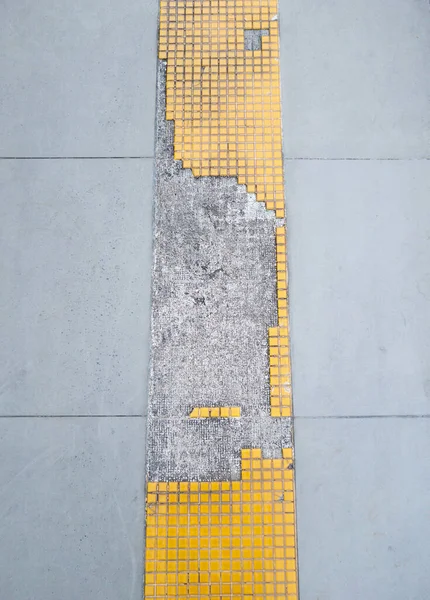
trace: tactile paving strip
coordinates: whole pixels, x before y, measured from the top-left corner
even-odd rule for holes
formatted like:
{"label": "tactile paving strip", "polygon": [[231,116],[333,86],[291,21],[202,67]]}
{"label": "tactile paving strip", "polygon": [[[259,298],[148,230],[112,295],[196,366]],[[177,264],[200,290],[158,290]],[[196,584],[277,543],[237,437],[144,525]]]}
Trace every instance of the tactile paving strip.
{"label": "tactile paving strip", "polygon": [[[280,219],[284,218],[284,196],[281,139],[281,113],[279,75],[279,47],[276,0],[160,0],[159,58],[166,62],[166,119],[174,123],[174,157],[197,178],[232,176]],[[197,598],[207,600],[245,598],[298,600],[292,448],[283,448],[281,458],[263,458],[261,449],[248,447],[241,451],[241,481],[152,481],[148,483],[146,535],[145,598]],[[285,225],[279,221],[275,231],[276,251],[277,325],[268,330],[268,356],[270,392],[270,413],[272,417],[292,417],[288,306],[288,288]],[[187,414],[189,419],[231,419],[239,424],[242,420],[240,407],[200,407]]]}
{"label": "tactile paving strip", "polygon": [[292,459],[292,449],[284,449],[282,459],[264,459],[259,449],[242,449],[242,481],[222,482],[153,482],[148,484],[147,505],[146,579],[145,598],[168,598],[210,600],[226,598],[247,598],[255,600],[297,599],[295,516]]}
{"label": "tactile paving strip", "polygon": [[[175,122],[174,145],[174,158],[183,161],[183,168],[191,168],[194,176],[234,176],[252,193],[280,218],[284,217],[284,196],[282,159],[279,48],[277,17],[277,0],[161,0],[160,17],[159,58],[167,61],[166,118]],[[260,38],[260,50],[245,50],[245,33],[251,30],[269,32]]]}

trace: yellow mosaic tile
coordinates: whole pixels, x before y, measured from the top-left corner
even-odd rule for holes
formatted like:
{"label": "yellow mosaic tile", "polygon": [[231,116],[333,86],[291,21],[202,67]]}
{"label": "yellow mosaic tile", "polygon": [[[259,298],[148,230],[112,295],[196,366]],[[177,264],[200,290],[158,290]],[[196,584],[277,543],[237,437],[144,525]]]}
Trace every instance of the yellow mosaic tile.
{"label": "yellow mosaic tile", "polygon": [[265,459],[260,449],[242,449],[242,481],[216,482],[152,482],[148,484],[146,532],[145,598],[217,600],[227,599],[272,600],[298,600],[295,525],[294,484],[292,464],[292,448],[284,449],[281,459]]}
{"label": "yellow mosaic tile", "polygon": [[[174,158],[183,161],[183,168],[190,168],[195,176],[233,176],[270,209],[274,210],[279,218],[284,217],[284,193],[282,155],[278,24],[277,20],[277,0],[161,0],[159,42],[159,58],[167,62],[166,87],[166,119],[174,121]],[[261,36],[261,48],[252,50],[245,49],[245,31],[259,30],[268,34]]]}
{"label": "yellow mosaic tile", "polygon": [[[159,58],[166,61],[166,119],[174,121],[174,157],[197,176],[233,176],[280,218],[284,218],[284,193],[281,136],[281,118],[277,0],[160,0]],[[291,449],[283,449],[283,459],[264,459],[259,449],[243,449],[241,481],[219,482],[148,482],[147,507],[145,598],[217,600],[227,599],[269,600],[298,598],[296,552],[294,491]],[[277,296],[278,324],[268,332],[271,417],[288,417],[292,416],[291,375],[289,336],[286,232],[284,226],[276,228]],[[190,412],[189,418],[240,417],[240,407],[197,407]],[[257,49],[245,50],[246,31],[256,30],[262,33]]]}
{"label": "yellow mosaic tile", "polygon": [[286,248],[286,233],[284,227],[277,227],[276,233],[277,292],[278,314],[278,327],[269,328],[269,365],[271,417],[292,417],[292,401],[291,368],[289,336],[288,301],[288,282]]}
{"label": "yellow mosaic tile", "polygon": [[190,418],[239,418],[241,415],[241,407],[199,407],[193,409],[189,415]]}
{"label": "yellow mosaic tile", "polygon": [[[284,217],[284,195],[281,138],[281,112],[279,74],[279,47],[276,0],[201,0],[198,4],[191,0],[161,0],[159,47],[159,58],[167,61],[166,88],[166,118],[175,122],[174,137],[174,157],[183,161],[184,168],[191,168],[195,176],[236,176],[239,183],[245,183],[249,192],[255,192],[257,199],[265,202],[268,209],[274,209],[277,217]],[[290,360],[288,338],[287,274],[285,228],[279,226],[276,233],[277,267],[278,335],[269,334],[271,405],[271,415],[275,417],[289,417],[292,413]],[[265,31],[269,34],[261,36],[261,50],[245,50],[245,33],[248,29]]]}

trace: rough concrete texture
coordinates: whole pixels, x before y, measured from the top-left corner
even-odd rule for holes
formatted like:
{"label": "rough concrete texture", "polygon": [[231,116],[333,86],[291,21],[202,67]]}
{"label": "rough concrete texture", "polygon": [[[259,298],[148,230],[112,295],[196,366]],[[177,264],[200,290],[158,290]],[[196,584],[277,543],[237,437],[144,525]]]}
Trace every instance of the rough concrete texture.
{"label": "rough concrete texture", "polygon": [[269,35],[269,31],[267,29],[265,30],[249,29],[245,29],[244,36],[244,44],[245,50],[254,51],[261,50],[262,44],[261,40],[262,36],[266,36]]}
{"label": "rough concrete texture", "polygon": [[272,417],[261,417],[259,418],[224,419],[150,419],[148,460],[150,479],[158,481],[168,479],[175,481],[191,480],[195,479],[204,480],[228,481],[232,479],[240,479],[240,449],[245,448],[262,448],[266,458],[280,458],[280,449],[291,446],[290,419],[276,419]]}
{"label": "rough concrete texture", "polygon": [[[173,160],[173,124],[165,122],[165,67],[160,61],[157,96],[157,122],[154,263],[153,274],[152,355],[149,410],[148,467],[150,479],[227,479],[239,477],[240,447],[260,447],[270,456],[276,455],[290,440],[289,421],[269,418],[269,397],[267,328],[276,324],[275,227],[277,219],[231,178],[205,177],[196,179],[189,170],[183,170],[181,162]],[[189,412],[196,406],[233,406],[241,406],[242,418],[237,420],[219,419],[188,421]]]}

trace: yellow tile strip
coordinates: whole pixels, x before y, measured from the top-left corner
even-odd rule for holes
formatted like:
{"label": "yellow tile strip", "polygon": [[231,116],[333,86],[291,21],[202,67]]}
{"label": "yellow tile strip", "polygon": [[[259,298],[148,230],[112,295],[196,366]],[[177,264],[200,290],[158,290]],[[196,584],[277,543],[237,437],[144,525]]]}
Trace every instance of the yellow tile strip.
{"label": "yellow tile strip", "polygon": [[[277,22],[277,0],[161,0],[160,11],[159,58],[167,61],[166,104],[166,119],[175,121],[174,142],[174,158],[183,161],[183,168],[191,168],[194,176],[233,176],[270,209],[274,209],[278,218],[284,217],[284,196],[282,154],[278,27]],[[261,36],[261,50],[245,50],[245,30],[263,30],[270,34]]]}
{"label": "yellow tile strip", "polygon": [[277,291],[278,315],[278,327],[269,328],[269,349],[271,417],[290,417],[292,413],[291,363],[290,358],[288,304],[288,282],[286,248],[286,233],[284,227],[277,227],[276,232]]}
{"label": "yellow tile strip", "polygon": [[190,418],[239,418],[241,415],[241,407],[199,407],[193,409],[189,415]]}
{"label": "yellow tile strip", "polygon": [[294,492],[292,461],[292,449],[283,449],[283,459],[264,459],[260,449],[243,449],[242,454],[242,481],[218,482],[152,482],[148,484],[145,598],[216,600],[227,599],[272,600],[278,599],[298,600],[297,581]]}
{"label": "yellow tile strip", "polygon": [[[166,119],[174,121],[174,159],[182,161],[184,168],[190,168],[195,176],[233,176],[280,218],[284,218],[284,196],[281,133],[281,118],[277,0],[160,0],[159,58],[166,61]],[[242,481],[218,482],[149,482],[147,497],[145,598],[216,600],[230,599],[267,600],[298,598],[292,448],[283,450],[283,459],[264,459],[259,449],[242,449]],[[276,245],[278,325],[269,329],[270,393],[271,417],[288,417],[292,414],[290,350],[289,345],[288,287],[285,226],[276,228]],[[190,418],[239,417],[240,407],[201,407],[191,410]],[[260,30],[259,48],[251,50],[245,49],[246,31]]]}

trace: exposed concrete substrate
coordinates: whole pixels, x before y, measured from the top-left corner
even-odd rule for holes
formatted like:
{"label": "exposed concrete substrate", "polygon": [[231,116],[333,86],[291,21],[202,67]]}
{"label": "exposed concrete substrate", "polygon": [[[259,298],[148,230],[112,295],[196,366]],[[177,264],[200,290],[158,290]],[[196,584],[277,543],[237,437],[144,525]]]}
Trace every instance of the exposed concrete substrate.
{"label": "exposed concrete substrate", "polygon": [[[237,479],[240,475],[240,449],[244,447],[260,447],[267,456],[280,456],[281,448],[290,445],[290,419],[274,419],[269,416],[269,395],[267,333],[269,327],[277,324],[276,301],[275,228],[277,223],[273,212],[269,212],[233,178],[215,177],[194,178],[190,170],[182,169],[182,162],[173,160],[173,123],[165,122],[165,65],[159,62],[157,101],[155,221],[152,315],[152,358],[149,409],[148,474],[150,479],[167,480],[212,479]],[[188,420],[189,411],[198,406],[241,406],[242,419]]]}

